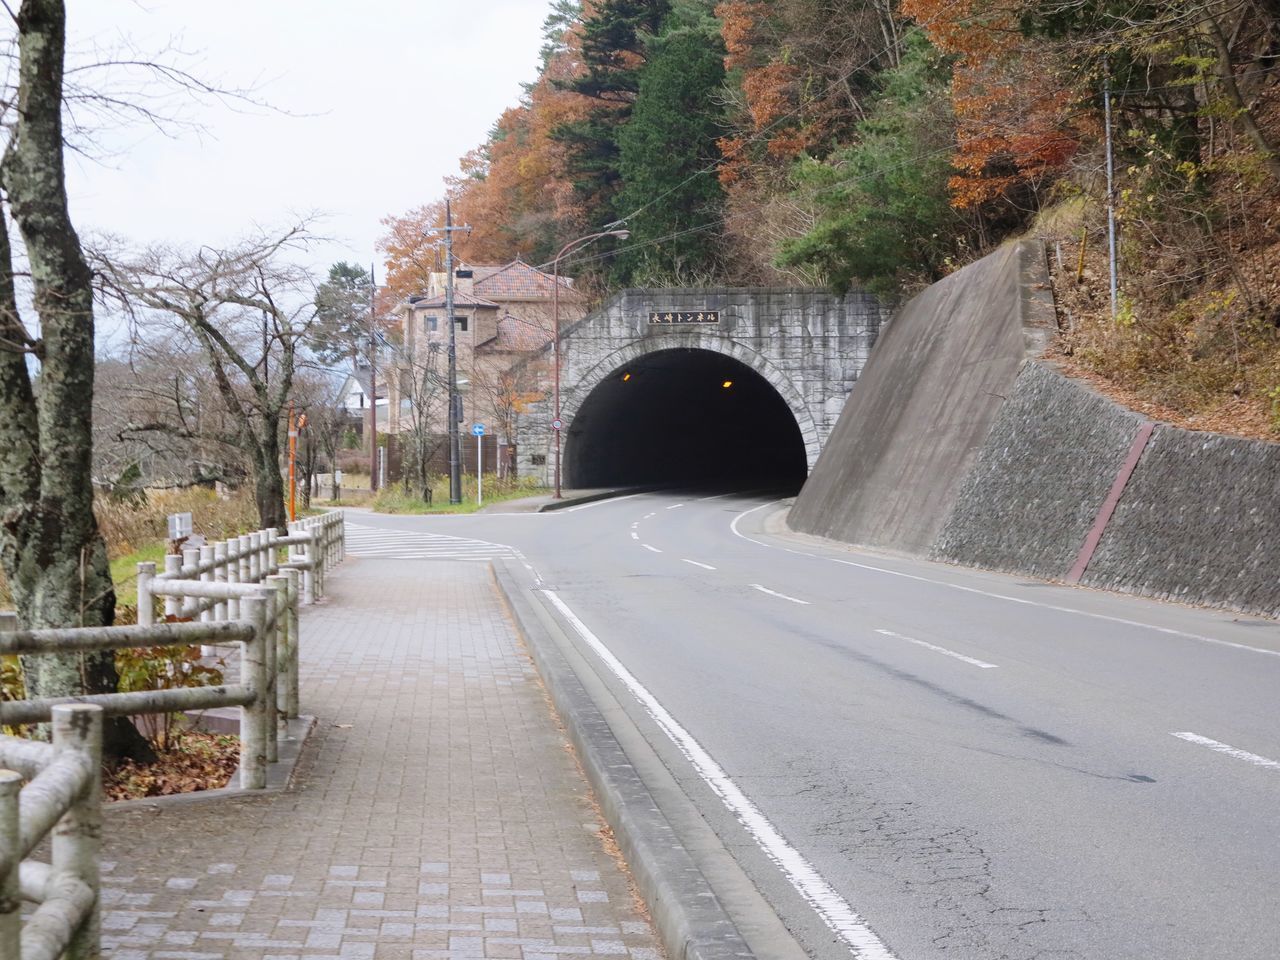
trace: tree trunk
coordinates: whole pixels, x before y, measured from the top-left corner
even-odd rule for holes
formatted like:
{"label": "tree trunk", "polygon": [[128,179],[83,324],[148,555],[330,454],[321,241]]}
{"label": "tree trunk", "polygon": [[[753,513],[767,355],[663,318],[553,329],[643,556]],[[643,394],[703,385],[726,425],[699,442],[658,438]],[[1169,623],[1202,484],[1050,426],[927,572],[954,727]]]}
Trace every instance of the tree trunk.
{"label": "tree trunk", "polygon": [[[114,618],[115,597],[104,544],[94,516],[91,476],[94,339],[91,275],[69,216],[65,190],[61,121],[65,12],[62,0],[25,0],[17,18],[20,57],[17,125],[0,167],[11,210],[25,243],[43,339],[38,392],[32,390],[24,356],[8,352],[0,363],[0,440],[0,554],[21,621],[31,628],[110,625]],[[117,691],[113,653],[23,657],[28,694],[37,698]],[[116,718],[107,724],[106,749],[109,755],[147,756],[151,750],[126,718]],[[8,334],[18,335],[21,329],[13,296],[12,263],[6,231],[0,241],[5,277],[0,289]]]}
{"label": "tree trunk", "polygon": [[285,507],[285,485],[280,468],[279,439],[274,429],[264,424],[265,436],[259,438],[253,450],[254,486],[255,502],[263,529],[273,528],[283,530],[287,528],[287,515]]}

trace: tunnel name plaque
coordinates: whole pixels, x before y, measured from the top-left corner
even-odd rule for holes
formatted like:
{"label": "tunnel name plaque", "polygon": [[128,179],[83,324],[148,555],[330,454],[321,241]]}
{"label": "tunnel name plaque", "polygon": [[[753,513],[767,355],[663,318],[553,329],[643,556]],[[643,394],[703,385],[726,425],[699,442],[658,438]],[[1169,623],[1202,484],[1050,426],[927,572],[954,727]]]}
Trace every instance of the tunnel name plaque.
{"label": "tunnel name plaque", "polygon": [[668,311],[664,312],[650,312],[648,321],[650,325],[679,325],[718,324],[720,320],[719,311]]}

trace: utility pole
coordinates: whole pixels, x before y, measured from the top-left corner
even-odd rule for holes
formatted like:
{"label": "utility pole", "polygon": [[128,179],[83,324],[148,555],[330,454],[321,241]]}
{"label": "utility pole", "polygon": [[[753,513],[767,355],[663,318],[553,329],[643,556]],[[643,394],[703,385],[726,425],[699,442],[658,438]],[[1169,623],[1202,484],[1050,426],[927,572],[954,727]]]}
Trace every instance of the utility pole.
{"label": "utility pole", "polygon": [[446,259],[446,321],[448,325],[448,384],[449,392],[448,415],[448,426],[450,453],[450,504],[458,504],[462,502],[460,469],[461,463],[461,451],[459,429],[461,417],[461,406],[457,385],[456,328],[454,313],[454,270],[452,248],[452,236],[455,231],[464,231],[470,233],[471,227],[466,225],[455,227],[452,222],[450,201],[446,200],[446,223],[443,229],[445,239]]}
{"label": "utility pole", "polygon": [[376,280],[374,272],[374,265],[371,261],[370,280],[369,320],[370,410],[370,493],[376,492],[378,488],[378,458],[376,408],[376,355],[377,341],[375,316],[376,298]]}

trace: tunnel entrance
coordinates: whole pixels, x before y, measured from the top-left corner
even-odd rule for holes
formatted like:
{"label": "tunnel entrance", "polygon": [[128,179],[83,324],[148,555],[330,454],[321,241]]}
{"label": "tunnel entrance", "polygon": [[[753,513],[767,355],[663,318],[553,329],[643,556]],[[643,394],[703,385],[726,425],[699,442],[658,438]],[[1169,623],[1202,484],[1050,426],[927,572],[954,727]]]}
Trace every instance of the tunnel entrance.
{"label": "tunnel entrance", "polygon": [[591,391],[568,426],[565,450],[565,482],[577,489],[622,485],[707,486],[738,489],[775,487],[799,490],[807,474],[806,450],[799,427],[785,401],[768,381],[742,362],[716,352],[697,349],[669,349],[648,354],[614,371]]}

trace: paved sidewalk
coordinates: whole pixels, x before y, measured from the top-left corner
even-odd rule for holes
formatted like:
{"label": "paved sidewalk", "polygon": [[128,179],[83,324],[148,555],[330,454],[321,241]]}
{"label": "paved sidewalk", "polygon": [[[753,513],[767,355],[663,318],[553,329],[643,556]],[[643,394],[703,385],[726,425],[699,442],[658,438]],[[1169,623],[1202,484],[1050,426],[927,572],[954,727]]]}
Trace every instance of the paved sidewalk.
{"label": "paved sidewalk", "polygon": [[427,960],[431,958],[551,958],[598,955],[660,960],[658,942],[629,886],[579,770],[484,563],[348,559],[329,580],[326,604],[303,611],[302,706],[320,721],[300,761],[296,786],[286,793],[110,810],[107,815],[104,887],[104,938],[110,960],[310,960]]}

